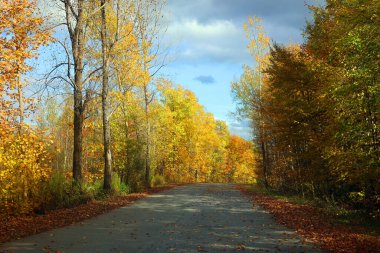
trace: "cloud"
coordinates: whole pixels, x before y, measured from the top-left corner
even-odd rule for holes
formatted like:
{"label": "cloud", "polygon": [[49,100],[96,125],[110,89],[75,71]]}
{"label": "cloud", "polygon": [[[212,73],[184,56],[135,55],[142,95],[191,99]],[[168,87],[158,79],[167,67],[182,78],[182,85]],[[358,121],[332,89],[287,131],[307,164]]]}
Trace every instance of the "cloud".
{"label": "cloud", "polygon": [[253,61],[246,48],[248,41],[243,30],[243,24],[247,21],[247,17],[252,15],[261,17],[266,31],[270,38],[274,41],[281,44],[302,42],[302,31],[305,25],[305,20],[311,16],[305,3],[314,4],[324,0],[226,0],[222,1],[218,0],[195,0],[191,1],[183,0],[169,0],[166,11],[166,15],[168,19],[168,28],[165,36],[166,44],[174,45],[177,49],[174,57],[179,62],[184,62],[187,64],[196,64],[200,62],[211,62],[239,64],[251,64]]}
{"label": "cloud", "polygon": [[184,19],[173,23],[169,26],[165,36],[167,40],[174,41],[178,46],[178,52],[176,56],[178,61],[184,61],[190,63],[196,63],[200,61],[207,62],[224,62],[241,63],[241,60],[247,58],[248,54],[246,50],[246,44],[244,32],[242,28],[227,20],[216,20],[206,24],[205,23],[201,23],[195,19]]}
{"label": "cloud", "polygon": [[305,4],[319,4],[323,0],[222,0],[194,0],[190,1],[186,0],[169,0],[169,5],[168,6],[171,11],[172,15],[179,19],[183,17],[196,19],[202,23],[208,23],[214,20],[227,20],[234,21],[244,19],[251,15],[259,16],[265,19],[271,19],[279,24],[287,24],[291,26],[299,26],[299,20],[303,21],[307,7]]}
{"label": "cloud", "polygon": [[215,83],[215,81],[214,77],[213,77],[209,75],[206,76],[203,75],[199,76],[193,79],[200,82],[204,84],[211,84]]}
{"label": "cloud", "polygon": [[230,131],[233,135],[237,135],[247,140],[252,140],[253,137],[251,125],[251,121],[247,119],[247,120],[238,121],[228,122],[229,129]]}

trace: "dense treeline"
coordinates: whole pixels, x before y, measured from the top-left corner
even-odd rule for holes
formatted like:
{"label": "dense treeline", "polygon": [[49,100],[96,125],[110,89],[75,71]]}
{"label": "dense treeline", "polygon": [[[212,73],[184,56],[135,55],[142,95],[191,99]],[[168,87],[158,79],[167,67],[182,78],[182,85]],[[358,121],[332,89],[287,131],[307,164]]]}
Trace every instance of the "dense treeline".
{"label": "dense treeline", "polygon": [[[155,95],[150,104],[149,120],[151,177],[148,181],[152,184],[159,184],[163,181],[172,182],[238,182],[254,182],[253,166],[254,160],[252,148],[248,142],[236,136],[231,136],[225,122],[216,120],[211,113],[206,112],[192,92],[163,79],[159,79],[150,86]],[[133,191],[142,191],[145,187],[145,158],[147,145],[146,140],[146,125],[143,95],[138,89],[127,91],[122,100],[125,105],[116,108],[110,120],[112,136],[113,171],[117,173],[122,182]],[[37,110],[39,117],[38,124],[40,129],[47,129],[46,135],[53,140],[54,148],[53,170],[68,172],[73,159],[72,152],[73,137],[72,132],[73,118],[71,113],[72,101],[69,97],[62,105],[52,98],[48,103]],[[100,98],[91,101],[88,112],[91,116],[84,123],[83,163],[84,165],[83,176],[85,182],[95,182],[103,177],[104,160],[103,156],[101,110],[98,106]],[[248,175],[243,177],[237,175]]]}
{"label": "dense treeline", "polygon": [[[238,105],[238,113],[253,120],[257,149],[260,154],[260,181],[267,186],[280,190],[320,198],[342,201],[357,207],[369,209],[378,213],[380,201],[380,145],[379,140],[380,94],[379,74],[380,62],[380,2],[373,0],[361,1],[327,0],[325,7],[310,7],[314,14],[314,20],[306,25],[304,44],[285,46],[275,44],[270,47],[262,41],[251,40],[256,48],[252,52],[261,63],[254,69],[247,67],[240,80],[232,84],[233,93]],[[250,19],[247,31],[257,30],[261,26],[259,22],[254,22]],[[261,45],[262,51],[257,50],[257,44]],[[265,57],[259,57],[264,51]]]}
{"label": "dense treeline", "polygon": [[[104,194],[119,194],[144,190],[144,188],[169,182],[253,182],[255,178],[253,167],[255,161],[251,143],[231,135],[225,122],[217,120],[201,106],[192,92],[156,76],[161,67],[159,36],[161,32],[160,22],[164,1],[85,0],[67,0],[57,1],[54,6],[57,18],[45,23],[35,1],[23,0],[4,0],[0,6],[0,186],[1,214],[16,214],[74,205]],[[50,66],[44,79],[38,83],[31,73],[33,62],[42,46],[52,47],[55,52],[52,62],[43,62],[42,65]],[[32,96],[37,85],[42,86],[44,93],[37,93],[40,97]],[[59,30],[57,38],[53,37],[57,24],[63,24],[63,30]]]}

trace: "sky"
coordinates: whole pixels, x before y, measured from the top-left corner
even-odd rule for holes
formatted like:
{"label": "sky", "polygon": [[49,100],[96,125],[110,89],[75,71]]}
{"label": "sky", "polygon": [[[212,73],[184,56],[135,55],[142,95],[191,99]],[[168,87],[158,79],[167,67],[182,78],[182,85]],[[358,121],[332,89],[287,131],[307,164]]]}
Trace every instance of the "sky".
{"label": "sky", "polygon": [[[169,53],[165,67],[161,69],[158,75],[170,79],[173,83],[181,85],[195,93],[201,103],[207,111],[213,113],[216,119],[226,121],[232,134],[238,135],[248,140],[252,138],[252,131],[248,120],[238,122],[232,115],[235,109],[231,93],[230,85],[233,80],[238,80],[243,71],[242,65],[254,66],[254,62],[246,47],[249,42],[242,27],[247,21],[249,16],[257,16],[261,18],[266,32],[272,41],[280,44],[297,43],[303,43],[302,33],[307,21],[311,19],[311,14],[306,5],[320,5],[323,0],[166,0],[167,4],[163,11],[163,22],[165,31],[161,39],[163,46]],[[62,48],[58,45],[40,49],[40,59],[58,61],[51,55],[56,55],[54,51],[61,52]],[[58,15],[63,13],[54,9],[51,5],[47,5],[48,9],[55,15],[51,15],[58,20],[64,18]],[[36,66],[37,72],[45,73],[49,67],[42,63],[41,66]],[[55,36],[65,37],[64,33],[57,31]]]}
{"label": "sky", "polygon": [[160,73],[175,82],[194,92],[198,98],[200,103],[205,106],[206,110],[214,114],[216,119],[226,121],[232,133],[247,139],[251,139],[251,132],[248,121],[239,122],[230,114],[235,111],[231,94],[230,85],[231,81],[239,79],[243,64],[254,66],[254,61],[249,54],[246,47],[248,40],[245,36],[243,25],[247,20],[249,16],[259,16],[262,20],[266,32],[272,41],[282,44],[295,43],[303,43],[302,33],[307,21],[311,19],[311,14],[305,3],[314,5],[319,4],[319,0],[190,0],[169,0],[164,11],[166,20],[167,30],[163,39],[164,43],[171,48],[170,51],[171,59],[166,67]]}

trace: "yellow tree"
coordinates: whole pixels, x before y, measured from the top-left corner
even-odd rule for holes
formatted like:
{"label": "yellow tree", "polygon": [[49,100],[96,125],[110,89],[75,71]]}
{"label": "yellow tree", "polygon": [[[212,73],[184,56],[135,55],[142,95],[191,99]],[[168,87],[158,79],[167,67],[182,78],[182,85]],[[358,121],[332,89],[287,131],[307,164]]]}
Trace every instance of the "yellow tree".
{"label": "yellow tree", "polygon": [[216,121],[211,113],[206,112],[203,106],[199,104],[197,99],[191,91],[186,90],[180,86],[176,86],[166,80],[161,80],[158,86],[161,108],[159,114],[159,119],[155,137],[156,163],[159,174],[164,175],[170,181],[194,182],[221,181],[220,172],[223,167],[226,153],[225,148],[229,134],[226,125]]}
{"label": "yellow tree", "polygon": [[[103,138],[104,160],[104,190],[110,191],[112,183],[112,171],[111,136],[111,118],[113,113],[118,110],[119,106],[126,109],[127,105],[123,100],[126,94],[135,84],[136,80],[141,80],[143,75],[138,61],[140,54],[138,53],[137,40],[135,34],[135,25],[133,21],[136,14],[136,8],[135,3],[117,0],[109,1],[91,1],[95,8],[100,8],[99,15],[95,15],[90,25],[90,32],[91,38],[95,45],[90,51],[90,56],[102,69],[101,81],[102,85],[101,93]],[[98,51],[99,47],[101,47],[101,52]]]}
{"label": "yellow tree", "polygon": [[50,33],[42,27],[44,20],[37,12],[36,1],[18,0],[4,0],[0,7],[0,28],[1,32],[0,37],[0,135],[1,142],[0,147],[0,200],[2,204],[2,211],[15,213],[28,212],[38,205],[41,199],[39,194],[41,181],[45,180],[49,174],[49,157],[46,150],[46,144],[42,134],[27,127],[24,123],[25,105],[29,100],[24,98],[24,89],[26,84],[22,81],[22,77],[32,68],[27,64],[27,60],[37,57],[37,51],[40,46],[48,44]]}
{"label": "yellow tree", "polygon": [[[145,181],[147,186],[150,186],[151,157],[151,152],[150,148],[151,144],[151,127],[149,106],[153,100],[155,95],[151,82],[153,76],[161,69],[162,65],[156,66],[153,61],[156,59],[160,48],[160,44],[158,39],[160,35],[161,30],[160,22],[163,16],[163,8],[166,2],[165,0],[141,0],[136,8],[138,9],[136,19],[137,17],[136,35],[138,39],[141,66],[144,74],[140,84],[142,89],[145,117]],[[155,67],[157,70],[152,71]]]}
{"label": "yellow tree", "polygon": [[232,82],[232,93],[237,105],[237,115],[241,118],[247,118],[252,120],[255,132],[256,144],[260,149],[261,156],[264,185],[267,186],[267,178],[269,171],[269,160],[267,134],[263,118],[263,103],[262,99],[263,93],[264,70],[268,63],[268,53],[270,44],[270,40],[265,33],[263,25],[261,23],[261,19],[257,17],[249,17],[248,22],[243,26],[247,37],[250,41],[247,47],[256,64],[255,69],[244,65],[244,72],[239,81]]}
{"label": "yellow tree", "polygon": [[252,168],[255,166],[255,162],[254,151],[251,143],[237,136],[231,136],[227,148],[226,166],[224,172],[226,176],[227,182],[238,182],[251,183],[255,182],[256,176]]}
{"label": "yellow tree", "polygon": [[[42,45],[46,45],[50,39],[50,32],[43,26],[44,20],[42,16],[38,15],[37,2],[28,0],[6,0],[2,2],[0,9],[0,28],[1,32],[0,37],[0,96],[2,95],[0,106],[0,116],[2,115],[9,120],[16,115],[18,116],[18,123],[20,131],[24,122],[25,105],[32,100],[24,98],[24,90],[27,83],[22,82],[22,75],[31,70],[31,66],[27,64],[27,60],[37,57],[37,50]],[[12,107],[18,112],[12,112]]]}

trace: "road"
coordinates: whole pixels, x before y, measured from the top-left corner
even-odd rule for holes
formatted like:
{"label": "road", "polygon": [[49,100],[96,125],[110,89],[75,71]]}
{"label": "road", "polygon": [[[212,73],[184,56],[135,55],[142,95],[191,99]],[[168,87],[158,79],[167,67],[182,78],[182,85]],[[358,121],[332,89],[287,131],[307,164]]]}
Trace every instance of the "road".
{"label": "road", "polygon": [[102,252],[130,253],[145,252],[149,253],[156,252],[281,252],[317,252],[310,243],[307,243],[294,232],[276,223],[270,215],[259,207],[252,205],[250,200],[229,184],[195,184],[175,188],[158,194],[152,195],[133,204],[110,212],[84,222],[46,232],[9,243],[0,246],[0,252],[52,252],[69,253],[73,252],[84,253]]}

